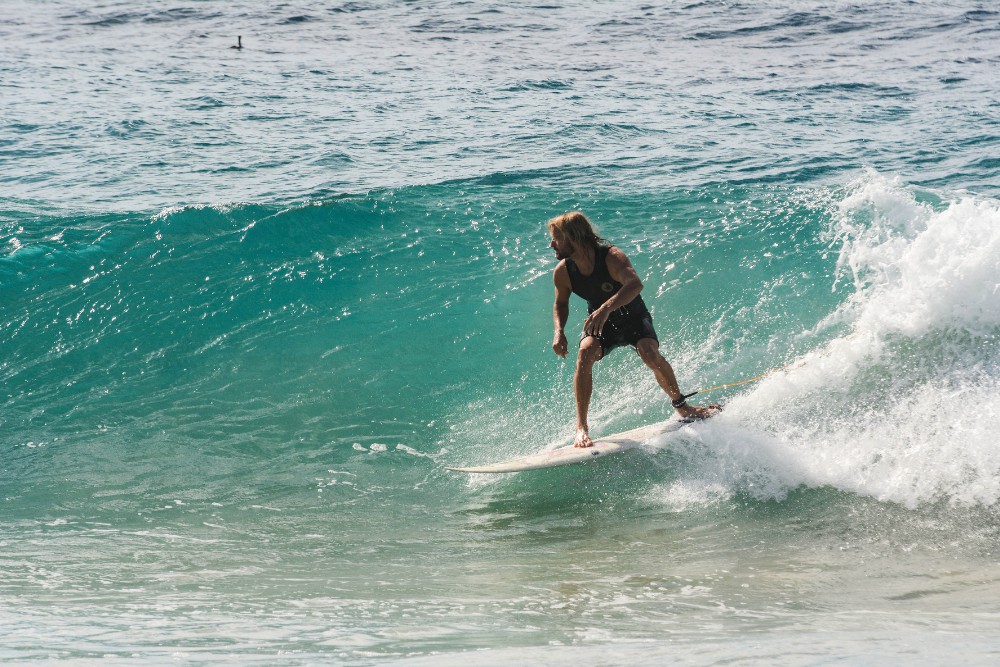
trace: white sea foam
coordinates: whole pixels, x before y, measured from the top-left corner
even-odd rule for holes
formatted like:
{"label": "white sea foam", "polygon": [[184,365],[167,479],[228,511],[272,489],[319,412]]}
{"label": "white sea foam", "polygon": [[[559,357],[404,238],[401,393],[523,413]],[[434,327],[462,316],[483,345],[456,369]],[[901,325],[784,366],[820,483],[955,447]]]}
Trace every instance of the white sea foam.
{"label": "white sea foam", "polygon": [[992,505],[1000,501],[1000,459],[995,456],[1000,410],[1000,201],[964,196],[933,204],[920,202],[916,191],[871,172],[855,183],[841,203],[831,231],[840,246],[840,279],[853,281],[855,291],[819,328],[848,325],[849,330],[802,356],[790,370],[766,379],[732,402],[724,417],[700,430],[700,436],[714,451],[695,472],[731,489],[778,496],[797,485],[829,486],[911,506],[942,499],[962,505]]}
{"label": "white sea foam", "polygon": [[842,201],[834,232],[842,245],[838,266],[852,277],[858,292],[849,305],[859,312],[855,329],[881,336],[896,332],[911,336],[920,335],[933,328],[956,330],[982,335],[995,334],[1000,322],[1000,201],[969,196],[957,197],[940,210],[926,203],[918,203],[912,191],[874,173],[870,173],[855,185],[853,193]]}

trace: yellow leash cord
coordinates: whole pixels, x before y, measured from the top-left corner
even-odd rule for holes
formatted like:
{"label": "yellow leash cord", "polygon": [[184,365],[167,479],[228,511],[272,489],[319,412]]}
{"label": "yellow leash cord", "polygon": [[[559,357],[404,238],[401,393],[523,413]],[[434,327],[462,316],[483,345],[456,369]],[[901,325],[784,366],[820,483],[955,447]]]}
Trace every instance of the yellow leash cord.
{"label": "yellow leash cord", "polygon": [[688,394],[683,395],[683,399],[699,394],[749,383],[762,379],[787,368],[793,364],[790,363],[771,370],[761,375],[751,378],[698,390]]}

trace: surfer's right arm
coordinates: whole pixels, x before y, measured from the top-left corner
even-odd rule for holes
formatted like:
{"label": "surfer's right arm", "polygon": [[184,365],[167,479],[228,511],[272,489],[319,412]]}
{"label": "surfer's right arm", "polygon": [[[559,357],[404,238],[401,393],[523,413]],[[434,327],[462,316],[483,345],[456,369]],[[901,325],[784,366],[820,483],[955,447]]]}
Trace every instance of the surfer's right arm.
{"label": "surfer's right arm", "polygon": [[552,346],[555,353],[564,359],[568,352],[568,342],[564,332],[564,328],[568,319],[569,311],[569,301],[572,291],[568,272],[565,266],[565,259],[559,263],[554,272],[555,298],[553,309],[553,319],[555,331]]}

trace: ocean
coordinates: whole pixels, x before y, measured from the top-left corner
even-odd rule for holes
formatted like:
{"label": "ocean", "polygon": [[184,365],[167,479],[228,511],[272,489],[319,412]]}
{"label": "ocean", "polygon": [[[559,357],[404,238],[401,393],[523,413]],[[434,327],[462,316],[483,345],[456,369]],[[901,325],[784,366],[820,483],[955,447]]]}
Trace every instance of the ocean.
{"label": "ocean", "polygon": [[[420,0],[329,2],[53,0],[0,3],[0,661],[17,664],[462,665],[996,665],[1000,649],[1000,8],[974,0],[583,2]],[[573,352],[563,361],[551,352],[554,259],[544,223],[567,210],[582,210],[634,263],[665,354],[686,392],[768,374],[762,379],[696,397],[725,405],[722,415],[622,455],[562,468],[502,476],[454,474],[445,467],[493,462],[567,443],[574,435]],[[626,347],[597,364],[591,434],[611,434],[668,418],[669,402],[639,358]],[[586,311],[574,296],[567,334],[574,341]]]}

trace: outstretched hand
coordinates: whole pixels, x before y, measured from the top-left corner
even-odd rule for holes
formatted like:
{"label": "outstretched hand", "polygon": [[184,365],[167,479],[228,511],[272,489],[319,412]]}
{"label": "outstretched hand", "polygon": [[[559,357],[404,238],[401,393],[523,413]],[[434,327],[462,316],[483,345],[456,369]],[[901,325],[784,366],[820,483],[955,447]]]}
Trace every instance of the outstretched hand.
{"label": "outstretched hand", "polygon": [[553,340],[552,347],[556,355],[562,358],[566,358],[568,351],[568,342],[566,336],[562,331],[558,331],[555,335]]}

